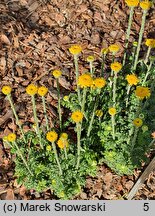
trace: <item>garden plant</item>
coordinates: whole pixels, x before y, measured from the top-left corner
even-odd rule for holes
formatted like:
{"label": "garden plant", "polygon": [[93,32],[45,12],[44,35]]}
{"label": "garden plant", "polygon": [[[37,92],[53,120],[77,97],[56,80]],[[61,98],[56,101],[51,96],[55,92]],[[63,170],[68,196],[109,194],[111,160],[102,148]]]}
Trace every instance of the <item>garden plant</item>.
{"label": "garden plant", "polygon": [[[87,176],[96,176],[98,166],[103,163],[107,164],[117,175],[128,175],[133,174],[134,169],[141,167],[143,162],[147,163],[148,159],[148,155],[154,147],[155,135],[155,74],[155,57],[150,55],[155,47],[155,39],[151,38],[143,39],[143,36],[147,14],[152,6],[152,1],[126,0],[126,3],[130,9],[130,11],[124,51],[124,55],[116,59],[116,55],[120,48],[117,42],[101,49],[101,69],[97,73],[94,64],[95,56],[88,56],[86,60],[89,65],[89,69],[80,74],[79,69],[80,62],[79,57],[82,53],[82,46],[75,44],[70,47],[69,51],[73,58],[74,69],[75,73],[75,91],[61,98],[60,91],[59,80],[63,73],[63,70],[53,70],[51,74],[56,81],[58,102],[57,109],[58,116],[53,128],[49,123],[49,118],[46,111],[47,107],[46,96],[49,90],[44,86],[39,86],[33,83],[27,86],[26,92],[31,99],[34,118],[34,123],[30,131],[25,132],[16,111],[11,94],[12,88],[9,86],[3,86],[2,91],[6,96],[9,102],[19,129],[16,133],[11,133],[3,139],[4,144],[10,145],[11,153],[16,155],[15,160],[15,175],[19,184],[23,184],[28,189],[34,189],[39,192],[47,189],[51,189],[55,195],[61,199],[70,199],[79,193],[85,184]],[[132,23],[135,7],[140,7],[142,15],[141,27],[139,33],[138,41],[129,42]],[[41,125],[37,111],[36,101],[41,98],[45,121],[46,125]],[[143,58],[138,58],[142,47],[146,47],[147,51]],[[112,62],[107,66],[107,59]]]}

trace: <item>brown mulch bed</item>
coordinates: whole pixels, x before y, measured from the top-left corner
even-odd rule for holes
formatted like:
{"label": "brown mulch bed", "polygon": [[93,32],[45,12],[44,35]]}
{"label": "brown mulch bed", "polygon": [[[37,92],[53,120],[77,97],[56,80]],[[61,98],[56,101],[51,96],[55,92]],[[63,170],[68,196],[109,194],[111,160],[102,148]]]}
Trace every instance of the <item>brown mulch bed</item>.
{"label": "brown mulch bed", "polygon": [[[3,85],[11,85],[13,89],[13,98],[20,118],[23,123],[26,122],[24,129],[29,130],[29,124],[33,123],[32,111],[29,98],[25,93],[25,88],[29,83],[34,82],[40,85],[45,84],[49,89],[47,100],[49,104],[48,111],[48,115],[52,118],[56,116],[57,97],[56,92],[56,85],[50,73],[54,69],[59,69],[63,71],[63,76],[60,81],[62,92],[62,96],[74,88],[74,73],[72,57],[69,53],[68,49],[71,44],[77,43],[81,44],[83,51],[80,57],[80,72],[84,71],[89,67],[85,60],[87,56],[91,54],[95,55],[97,71],[100,66],[100,54],[101,48],[110,46],[109,44],[117,42],[122,47],[117,57],[122,56],[129,11],[123,0],[79,0],[81,1],[55,0],[50,1],[46,0],[35,1],[33,0],[17,0],[13,1],[1,0],[0,5],[0,21],[1,25],[0,38],[0,90]],[[136,170],[134,175],[121,177],[115,174],[107,167],[104,165],[99,167],[98,175],[94,178],[87,177],[86,186],[80,194],[74,199],[105,199],[109,200],[120,199],[130,191],[143,170]],[[0,199],[57,199],[52,195],[50,189],[40,194],[32,190],[28,192],[24,187],[18,186],[13,176],[14,166],[9,151],[3,147],[2,138],[0,141]],[[0,138],[12,131],[16,131],[16,126],[12,116],[8,102],[2,93],[0,93]],[[134,199],[155,199],[155,173],[152,172],[141,189],[139,190]],[[152,36],[155,31],[155,13],[154,8],[149,12],[147,19],[144,37]],[[131,41],[137,40],[142,14],[140,9],[136,9],[131,35]],[[43,112],[39,108],[40,104],[38,103],[38,110],[40,110],[40,123],[43,123]]]}

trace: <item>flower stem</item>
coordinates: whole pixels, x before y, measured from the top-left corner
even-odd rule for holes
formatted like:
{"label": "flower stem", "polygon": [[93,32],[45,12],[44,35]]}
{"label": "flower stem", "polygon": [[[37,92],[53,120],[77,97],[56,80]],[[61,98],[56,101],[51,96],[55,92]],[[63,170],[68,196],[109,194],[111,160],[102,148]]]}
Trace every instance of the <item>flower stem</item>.
{"label": "flower stem", "polygon": [[146,64],[147,64],[150,53],[151,49],[151,47],[149,45],[147,52],[144,62]]}
{"label": "flower stem", "polygon": [[146,81],[148,76],[150,73],[152,67],[153,61],[151,61],[149,66],[148,67],[147,72],[145,76],[143,81],[142,86],[144,85]]}
{"label": "flower stem", "polygon": [[30,175],[34,176],[33,175],[25,159],[22,154],[22,153],[19,148],[16,142],[13,142],[13,143],[17,149],[20,157],[21,157],[22,160],[30,174]]}
{"label": "flower stem", "polygon": [[65,158],[68,159],[67,153],[66,146],[64,148]]}
{"label": "flower stem", "polygon": [[115,115],[113,115],[111,116],[112,126],[112,135],[114,141],[115,139]]}
{"label": "flower stem", "polygon": [[76,83],[77,87],[78,97],[79,104],[81,104],[81,97],[80,92],[80,88],[78,84],[79,75],[78,62],[78,56],[76,55],[74,55],[74,62],[75,66],[76,78]]}
{"label": "flower stem", "polygon": [[93,62],[91,60],[89,64],[90,68],[90,73],[93,78]]}
{"label": "flower stem", "polygon": [[45,98],[46,97],[42,96],[42,101],[44,114],[45,118],[47,131],[49,130],[49,125],[47,116],[46,107]]}
{"label": "flower stem", "polygon": [[11,95],[7,95],[7,97],[11,106],[11,108],[15,117],[16,121],[16,123],[18,126],[20,130],[24,140],[25,143],[26,141],[23,130],[19,121],[19,119],[15,109],[14,105],[12,101]]}
{"label": "flower stem", "polygon": [[129,84],[127,88],[127,93],[126,106],[127,108],[129,101],[129,95],[131,87]]}
{"label": "flower stem", "polygon": [[116,102],[116,87],[117,77],[117,73],[115,71],[114,76],[113,89],[113,106],[115,106]]}
{"label": "flower stem", "polygon": [[82,113],[83,113],[85,109],[85,105],[86,99],[87,88],[84,88],[83,91],[83,96],[81,108]]}
{"label": "flower stem", "polygon": [[40,145],[43,150],[43,147],[41,139],[41,135],[40,134],[38,120],[36,110],[35,98],[33,94],[31,97],[32,101],[33,109],[34,118],[36,126],[36,131],[39,138]]}
{"label": "flower stem", "polygon": [[142,38],[144,30],[146,18],[147,12],[146,10],[143,10],[143,14],[142,18],[141,27],[139,34],[138,44],[137,47],[135,59],[133,69],[133,71],[135,71],[137,66],[138,59],[140,50],[141,42],[142,42]]}
{"label": "flower stem", "polygon": [[59,83],[57,78],[56,80],[57,84],[57,88],[58,100],[58,110],[59,118],[60,130],[62,130],[62,120],[61,109],[61,105],[60,92]]}
{"label": "flower stem", "polygon": [[53,152],[54,150],[55,157],[59,170],[59,174],[62,175],[62,171],[60,163],[58,157],[56,147],[54,142],[52,142]]}
{"label": "flower stem", "polygon": [[105,76],[104,75],[105,66],[105,62],[106,54],[104,54],[102,55],[102,59],[101,72],[101,77]]}
{"label": "flower stem", "polygon": [[77,160],[76,169],[78,169],[80,164],[80,150],[81,146],[80,142],[81,136],[81,124],[80,123],[76,123],[77,131]]}
{"label": "flower stem", "polygon": [[87,136],[88,138],[90,136],[90,132],[91,132],[94,119],[95,115],[95,111],[96,111],[97,104],[95,103],[93,111],[90,122],[88,129]]}
{"label": "flower stem", "polygon": [[130,9],[130,13],[129,17],[128,26],[126,34],[126,38],[125,51],[123,59],[123,67],[125,64],[126,60],[127,50],[129,42],[130,33],[133,17],[134,11],[134,7],[131,7]]}
{"label": "flower stem", "polygon": [[134,131],[134,134],[132,142],[131,150],[133,151],[136,141],[139,129],[137,126]]}

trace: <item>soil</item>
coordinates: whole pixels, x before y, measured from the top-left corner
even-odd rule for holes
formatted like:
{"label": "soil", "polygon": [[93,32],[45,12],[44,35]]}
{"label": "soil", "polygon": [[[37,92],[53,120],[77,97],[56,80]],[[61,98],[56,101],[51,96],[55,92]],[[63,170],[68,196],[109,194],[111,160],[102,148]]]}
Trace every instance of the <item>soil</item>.
{"label": "soil", "polygon": [[[48,115],[52,118],[56,116],[57,97],[56,90],[56,85],[50,73],[53,69],[59,69],[63,71],[63,76],[60,81],[62,96],[66,94],[74,88],[74,71],[72,57],[67,49],[73,44],[80,44],[83,49],[82,55],[80,57],[80,72],[87,69],[88,66],[85,60],[88,55],[94,54],[97,61],[95,61],[97,72],[100,67],[100,62],[101,58],[100,53],[102,48],[106,48],[111,44],[117,42],[121,48],[116,57],[118,58],[122,55],[123,51],[126,30],[128,21],[129,9],[123,0],[74,0],[70,1],[66,0],[14,0],[16,1],[1,0],[0,5],[0,78],[0,90],[3,85],[9,84],[13,89],[13,99],[20,118],[21,122],[25,123],[24,130],[29,130],[29,124],[33,123],[32,111],[29,99],[25,92],[25,87],[32,82],[41,85],[43,84],[49,88],[49,93],[46,100],[49,102]],[[38,193],[33,190],[27,191],[24,186],[18,185],[15,178],[13,177],[14,171],[14,167],[13,158],[10,154],[9,148],[4,148],[2,138],[9,133],[17,129],[9,104],[4,95],[0,92],[0,199],[4,200],[13,199],[57,199],[50,190],[45,191]],[[141,170],[135,170],[134,175],[130,176],[119,176],[114,173],[105,165],[99,166],[98,175],[94,178],[88,177],[86,185],[78,196],[73,199],[98,200],[104,199],[111,200],[122,199],[131,189],[147,165],[143,164]],[[155,172],[152,172],[134,197],[134,199],[155,199]],[[143,42],[146,37],[155,37],[155,12],[154,7],[148,12]],[[141,22],[142,11],[138,7],[135,11],[133,25],[131,31],[131,35],[130,42],[137,40]],[[38,110],[40,110],[40,123],[43,123],[43,112],[39,108],[40,104],[38,103]],[[144,45],[141,54],[142,56],[146,48]]]}

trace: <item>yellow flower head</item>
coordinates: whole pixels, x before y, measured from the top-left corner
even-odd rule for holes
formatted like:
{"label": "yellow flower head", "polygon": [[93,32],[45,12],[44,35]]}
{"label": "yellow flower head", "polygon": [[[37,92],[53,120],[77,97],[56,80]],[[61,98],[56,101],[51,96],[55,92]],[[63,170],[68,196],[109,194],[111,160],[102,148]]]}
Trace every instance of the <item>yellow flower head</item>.
{"label": "yellow flower head", "polygon": [[95,60],[94,56],[88,56],[87,59],[88,62],[93,62]]}
{"label": "yellow flower head", "polygon": [[75,111],[74,111],[71,116],[71,119],[75,122],[77,123],[82,121],[83,117],[83,113],[79,110]]}
{"label": "yellow flower head", "polygon": [[134,47],[137,47],[138,46],[138,42],[136,41],[134,41],[133,44]]}
{"label": "yellow flower head", "polygon": [[138,86],[137,87],[135,91],[135,95],[140,99],[143,99],[149,97],[150,97],[151,93],[150,94],[150,89],[148,87]]}
{"label": "yellow flower head", "polygon": [[43,86],[42,86],[38,88],[38,94],[41,96],[45,96],[47,94],[48,90],[49,89]]}
{"label": "yellow flower head", "polygon": [[115,63],[111,63],[110,68],[111,66],[111,70],[113,70],[115,72],[119,72],[122,68],[122,64],[118,62],[113,62]]}
{"label": "yellow flower head", "polygon": [[58,135],[55,131],[51,131],[46,134],[46,139],[51,142],[55,142],[57,140],[58,136]]}
{"label": "yellow flower head", "polygon": [[115,115],[116,113],[116,109],[113,107],[111,107],[111,109],[110,107],[108,111],[111,116]]}
{"label": "yellow flower head", "polygon": [[9,86],[3,86],[2,89],[2,93],[6,95],[9,95],[11,92],[12,88]]}
{"label": "yellow flower head", "polygon": [[60,135],[60,139],[64,139],[67,140],[68,138],[68,134],[67,133],[63,133]]}
{"label": "yellow flower head", "polygon": [[69,95],[68,97],[67,95],[63,97],[63,99],[64,101],[68,101],[69,99]]}
{"label": "yellow flower head", "polygon": [[90,87],[91,87],[92,83],[93,85],[93,80],[90,74],[83,74],[81,75],[80,75],[78,80],[78,84],[81,88]]}
{"label": "yellow flower head", "polygon": [[137,7],[139,3],[139,0],[125,0],[126,4],[130,7]]}
{"label": "yellow flower head", "polygon": [[10,133],[7,137],[7,141],[12,142],[14,142],[16,139],[16,134],[12,133]]}
{"label": "yellow flower head", "polygon": [[106,55],[108,52],[108,48],[102,48],[101,50],[101,54],[104,55]]}
{"label": "yellow flower head", "polygon": [[32,84],[31,84],[27,86],[26,91],[27,94],[31,95],[31,96],[36,94],[38,89],[36,85]]}
{"label": "yellow flower head", "polygon": [[70,53],[74,55],[77,55],[81,53],[82,49],[83,48],[79,45],[72,45],[69,49]]}
{"label": "yellow flower head", "polygon": [[133,124],[137,127],[141,127],[143,123],[142,119],[138,118],[136,118],[133,120]]}
{"label": "yellow flower head", "polygon": [[3,138],[3,142],[9,141],[8,140],[7,136],[4,136]]}
{"label": "yellow flower head", "polygon": [[116,44],[111,44],[113,45],[110,45],[108,49],[109,49],[110,52],[115,53],[119,51],[120,50],[120,46]]}
{"label": "yellow flower head", "polygon": [[59,70],[54,70],[52,74],[53,74],[54,77],[58,79],[62,74],[63,73]]}
{"label": "yellow flower head", "polygon": [[101,110],[96,110],[96,116],[100,118],[103,116],[103,111]]}
{"label": "yellow flower head", "polygon": [[96,78],[93,82],[93,83],[95,86],[95,87],[99,88],[103,88],[106,84],[106,83],[105,79],[101,78]]}
{"label": "yellow flower head", "polygon": [[68,147],[68,141],[64,139],[59,139],[57,142],[58,147],[62,149],[65,147]]}
{"label": "yellow flower head", "polygon": [[135,85],[137,85],[139,81],[138,77],[134,74],[130,74],[129,76],[129,73],[126,77],[126,79],[128,83],[130,86]]}
{"label": "yellow flower head", "polygon": [[140,7],[144,10],[149,10],[152,5],[152,2],[147,0],[145,1],[140,2]]}
{"label": "yellow flower head", "polygon": [[46,151],[51,151],[51,146],[49,145],[46,146]]}
{"label": "yellow flower head", "polygon": [[146,39],[145,45],[152,48],[155,48],[155,39]]}

